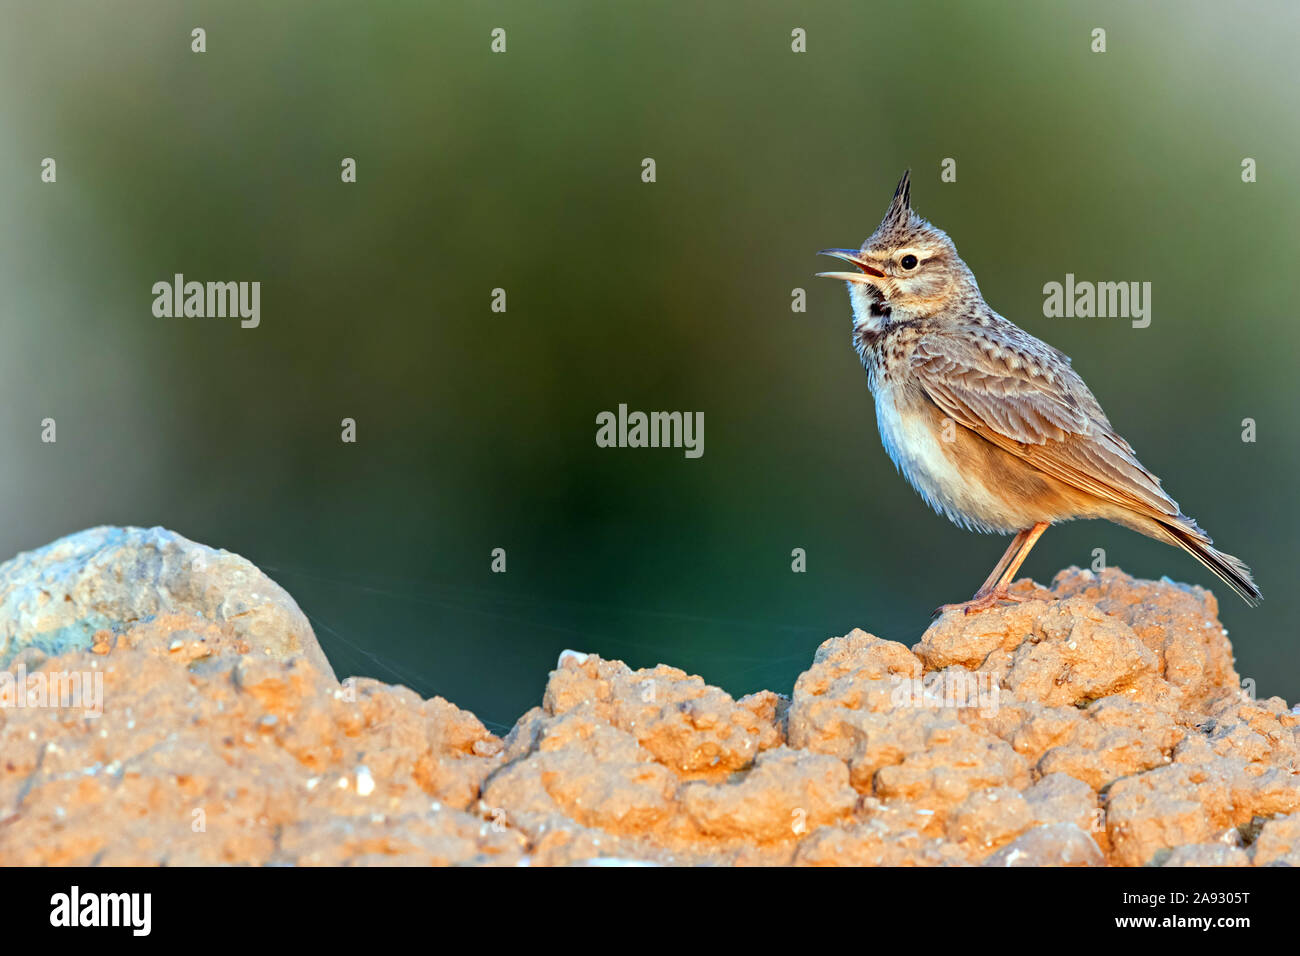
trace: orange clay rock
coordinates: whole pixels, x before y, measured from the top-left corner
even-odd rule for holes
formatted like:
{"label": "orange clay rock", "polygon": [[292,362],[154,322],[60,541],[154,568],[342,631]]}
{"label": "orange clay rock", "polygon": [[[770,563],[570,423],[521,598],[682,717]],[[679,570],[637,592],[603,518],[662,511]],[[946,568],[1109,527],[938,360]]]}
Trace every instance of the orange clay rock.
{"label": "orange clay rock", "polygon": [[[672,667],[632,670],[622,663],[566,651],[547,683],[541,706],[526,712],[503,740],[451,703],[363,678],[338,683],[306,653],[277,660],[237,629],[196,609],[160,607],[146,619],[98,629],[67,650],[10,635],[15,652],[0,681],[0,864],[350,864],[605,865],[654,864],[992,866],[1078,865],[1300,865],[1300,715],[1278,699],[1253,701],[1241,689],[1213,596],[1201,589],[1071,569],[1046,589],[1019,581],[1025,601],[969,616],[948,612],[910,648],[857,630],[823,643],[787,698],[765,691],[738,699]],[[17,706],[4,674],[87,673],[103,681],[102,716],[69,706]]]}
{"label": "orange clay rock", "polygon": [[706,685],[701,678],[664,665],[634,672],[623,664],[567,651],[547,685],[543,702],[544,712],[557,716],[573,712],[589,714],[601,722],[629,733],[661,764],[685,778],[723,779],[730,772],[751,765],[759,752],[783,742],[776,718],[778,696],[767,691],[736,702],[722,690]]}
{"label": "orange clay rock", "polygon": [[102,686],[102,714],[87,696],[74,707],[6,706],[0,713],[0,864],[21,864],[420,863],[518,861],[526,848],[519,834],[469,811],[483,780],[499,760],[501,745],[473,716],[437,698],[425,701],[409,690],[359,678],[341,685],[300,657],[283,662],[233,648],[229,635],[197,618],[173,615],[132,628],[107,645],[105,653],[71,653],[48,659],[28,648],[11,666],[38,678],[81,672]]}

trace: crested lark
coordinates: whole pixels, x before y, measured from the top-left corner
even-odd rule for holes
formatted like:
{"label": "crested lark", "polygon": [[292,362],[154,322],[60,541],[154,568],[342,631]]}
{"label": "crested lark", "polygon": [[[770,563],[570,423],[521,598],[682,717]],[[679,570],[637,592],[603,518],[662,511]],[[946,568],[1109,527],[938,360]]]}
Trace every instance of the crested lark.
{"label": "crested lark", "polygon": [[1007,589],[1032,546],[1051,523],[1078,518],[1103,518],[1186,550],[1253,606],[1262,597],[1247,568],[1240,560],[1215,549],[1209,536],[1163,491],[1160,480],[1139,462],[1132,447],[1116,431],[1066,355],[1017,327],[986,305],[974,277],[948,236],[911,210],[909,173],[903,174],[882,223],[859,250],[830,249],[823,252],[853,264],[860,271],[818,274],[847,281],[854,318],[852,340],[867,373],[883,447],[906,478],[932,507],[963,527],[983,532],[1016,533],[1008,549],[971,601],[945,607],[971,612],[1014,598]]}

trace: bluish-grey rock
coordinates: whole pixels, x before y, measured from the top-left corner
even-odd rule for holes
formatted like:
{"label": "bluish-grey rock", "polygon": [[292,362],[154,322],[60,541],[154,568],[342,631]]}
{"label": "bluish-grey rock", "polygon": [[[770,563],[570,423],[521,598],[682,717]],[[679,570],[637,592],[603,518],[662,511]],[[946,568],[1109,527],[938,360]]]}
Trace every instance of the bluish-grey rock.
{"label": "bluish-grey rock", "polygon": [[250,562],[236,554],[207,547],[166,529],[103,526],[72,534],[39,549],[21,553],[0,566],[0,667],[6,666],[16,653],[30,646],[52,655],[91,648],[93,634],[104,627],[114,631],[162,613],[187,612],[229,627],[254,650],[282,660],[299,654],[332,678],[333,674],[307,619],[291,596]]}

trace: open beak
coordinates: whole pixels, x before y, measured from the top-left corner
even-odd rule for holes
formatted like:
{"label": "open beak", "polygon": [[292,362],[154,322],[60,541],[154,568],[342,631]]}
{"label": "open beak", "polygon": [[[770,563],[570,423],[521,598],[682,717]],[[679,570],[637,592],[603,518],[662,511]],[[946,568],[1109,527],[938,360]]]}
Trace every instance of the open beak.
{"label": "open beak", "polygon": [[861,271],[857,273],[841,272],[825,272],[817,273],[816,277],[823,277],[852,282],[862,282],[871,283],[872,279],[885,279],[884,273],[868,264],[861,258],[861,254],[857,250],[847,249],[827,249],[821,251],[817,254],[831,256],[853,264]]}

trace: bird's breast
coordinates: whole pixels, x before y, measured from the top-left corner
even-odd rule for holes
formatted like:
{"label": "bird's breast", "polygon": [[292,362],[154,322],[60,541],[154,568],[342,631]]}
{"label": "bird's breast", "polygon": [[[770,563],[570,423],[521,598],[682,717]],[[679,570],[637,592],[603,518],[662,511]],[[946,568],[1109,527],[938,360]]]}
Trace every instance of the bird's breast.
{"label": "bird's breast", "polygon": [[1009,468],[1018,471],[1023,467],[973,432],[944,415],[920,390],[886,382],[875,388],[876,417],[882,443],[894,464],[930,506],[964,528],[985,532],[1015,532],[1035,522],[1033,503],[1023,502],[999,483]]}

